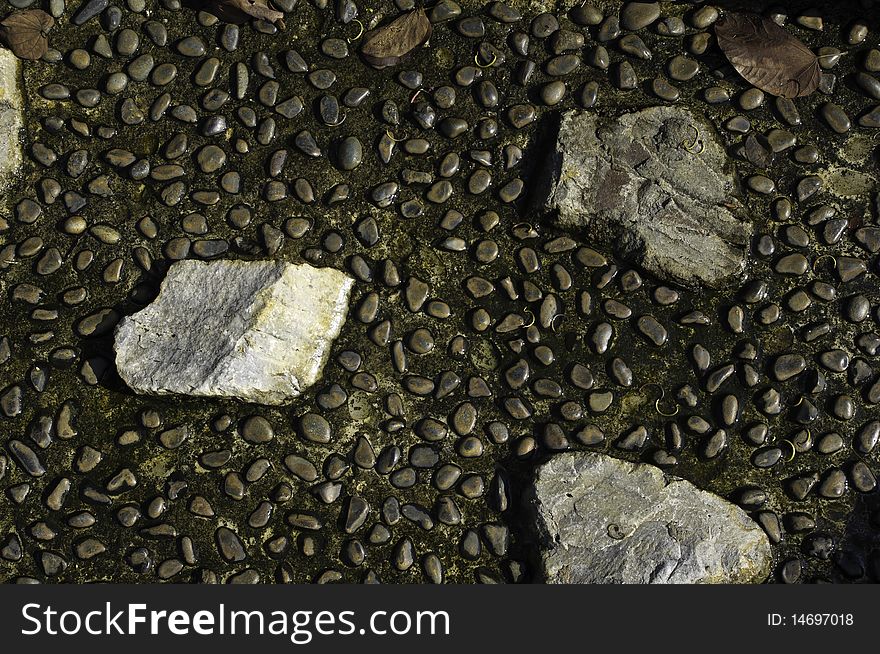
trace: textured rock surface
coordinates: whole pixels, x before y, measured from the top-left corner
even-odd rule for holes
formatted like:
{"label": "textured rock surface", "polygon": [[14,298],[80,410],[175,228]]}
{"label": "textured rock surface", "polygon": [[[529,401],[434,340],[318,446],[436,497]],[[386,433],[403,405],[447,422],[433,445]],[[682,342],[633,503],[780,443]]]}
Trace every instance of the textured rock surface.
{"label": "textured rock surface", "polygon": [[684,108],[654,107],[609,119],[581,112],[569,112],[563,117],[551,163],[549,193],[545,208],[557,213],[559,223],[567,227],[585,227],[588,234],[614,245],[620,254],[661,277],[685,284],[704,283],[715,287],[724,279],[745,269],[744,245],[748,242],[752,227],[738,218],[724,203],[734,203],[735,179],[723,147],[711,126]]}
{"label": "textured rock surface", "polygon": [[200,396],[234,397],[262,404],[281,404],[297,396],[316,381],[346,317],[348,299],[353,280],[337,270],[278,262],[216,261],[212,262],[182,261],[172,265],[156,300],[143,310],[123,320],[117,329],[115,343],[117,368],[124,381],[136,392],[154,394],[176,393]]}
{"label": "textured rock surface", "polygon": [[22,126],[22,99],[20,85],[19,63],[17,58],[8,50],[0,48],[0,191],[5,190],[9,185],[12,176],[18,169],[22,162],[22,154],[19,133]]}
{"label": "textured rock surface", "polygon": [[686,480],[667,476],[658,468],[644,464],[634,464],[604,455],[591,453],[567,453],[553,458],[538,468],[528,501],[535,514],[535,521],[542,549],[541,562],[546,581],[554,583],[755,583],[763,581],[769,573],[771,558],[769,542],[761,528],[740,508],[715,495],[698,489]]}

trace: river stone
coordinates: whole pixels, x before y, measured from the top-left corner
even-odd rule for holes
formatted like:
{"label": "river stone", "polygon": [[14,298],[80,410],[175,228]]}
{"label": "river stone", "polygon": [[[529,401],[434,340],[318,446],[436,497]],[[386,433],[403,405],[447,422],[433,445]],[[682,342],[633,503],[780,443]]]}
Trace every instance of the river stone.
{"label": "river stone", "polygon": [[134,392],[159,395],[172,394],[234,398],[267,405],[278,405],[298,396],[320,376],[331,346],[344,324],[353,280],[338,270],[270,261],[221,261],[204,262],[187,260],[172,264],[155,301],[143,310],[122,320],[115,333],[116,364],[121,377]]}
{"label": "river stone", "polygon": [[22,153],[19,133],[23,125],[22,118],[22,109],[23,105],[20,84],[20,72],[18,59],[8,50],[0,48],[0,192],[6,189],[12,181],[13,176],[22,162]]}
{"label": "river stone", "polygon": [[540,560],[543,576],[548,583],[761,583],[769,573],[772,557],[767,537],[761,528],[740,508],[715,495],[698,489],[686,480],[666,475],[659,468],[645,464],[628,462],[598,453],[574,452],[555,456],[537,469],[534,483],[528,492],[527,503],[533,513],[541,551]]}
{"label": "river stone", "polygon": [[541,201],[563,227],[587,230],[591,238],[611,243],[623,256],[658,276],[689,285],[719,286],[724,279],[745,269],[745,251],[752,229],[730,206],[740,206],[733,196],[738,187],[724,148],[707,121],[680,107],[653,107],[610,119],[575,111],[564,114],[548,170],[549,184]]}

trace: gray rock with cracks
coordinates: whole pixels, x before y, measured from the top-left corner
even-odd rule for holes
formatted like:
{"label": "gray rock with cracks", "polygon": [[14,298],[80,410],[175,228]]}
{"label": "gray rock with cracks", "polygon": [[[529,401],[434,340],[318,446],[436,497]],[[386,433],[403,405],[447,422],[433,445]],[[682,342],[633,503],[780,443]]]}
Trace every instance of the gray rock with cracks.
{"label": "gray rock with cracks", "polygon": [[141,311],[124,319],[115,330],[116,369],[128,386],[138,393],[237,398],[259,404],[280,405],[298,396],[318,379],[329,355],[330,348],[345,322],[353,280],[338,270],[275,261],[180,261],[171,266],[155,301]]}
{"label": "gray rock with cracks", "polygon": [[538,539],[541,571],[547,583],[626,583],[651,584],[758,583],[764,581],[769,573],[772,559],[768,538],[761,528],[739,507],[682,479],[668,476],[655,466],[628,462],[598,453],[576,452],[556,455],[538,468],[526,498]]}
{"label": "gray rock with cracks", "polygon": [[23,158],[19,132],[23,126],[23,121],[22,117],[23,107],[20,66],[18,59],[8,50],[0,48],[0,192],[5,191],[14,181]]}
{"label": "gray rock with cracks", "polygon": [[685,108],[660,106],[609,118],[576,111],[564,114],[548,170],[550,178],[542,208],[553,213],[560,226],[585,230],[589,237],[614,246],[618,254],[662,278],[685,285],[719,286],[725,279],[743,271],[751,224],[741,218],[742,212],[736,197],[738,186],[725,150],[711,126]]}

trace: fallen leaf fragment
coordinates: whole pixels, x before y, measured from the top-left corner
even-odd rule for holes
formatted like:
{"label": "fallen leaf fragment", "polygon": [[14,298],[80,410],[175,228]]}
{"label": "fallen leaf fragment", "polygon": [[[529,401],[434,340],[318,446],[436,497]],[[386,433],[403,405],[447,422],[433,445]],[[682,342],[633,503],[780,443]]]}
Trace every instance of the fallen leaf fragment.
{"label": "fallen leaf fragment", "polygon": [[275,23],[283,19],[284,13],[271,8],[267,0],[207,0],[206,9],[225,22],[240,24],[252,18],[260,19]]}
{"label": "fallen leaf fragment", "polygon": [[741,76],[754,86],[775,96],[791,98],[809,95],[818,88],[821,73],[818,58],[805,44],[772,20],[754,14],[738,13],[727,13],[714,27],[719,46],[726,57]]}
{"label": "fallen leaf fragment", "polygon": [[416,48],[423,44],[430,38],[433,28],[424,10],[420,8],[402,15],[386,25],[367,32],[362,39],[361,54],[368,63],[377,68],[383,68],[398,64],[403,57]]}
{"label": "fallen leaf fragment", "polygon": [[40,58],[48,51],[48,33],[55,23],[53,17],[44,11],[37,9],[12,13],[0,23],[0,38],[15,55],[22,59],[35,60]]}

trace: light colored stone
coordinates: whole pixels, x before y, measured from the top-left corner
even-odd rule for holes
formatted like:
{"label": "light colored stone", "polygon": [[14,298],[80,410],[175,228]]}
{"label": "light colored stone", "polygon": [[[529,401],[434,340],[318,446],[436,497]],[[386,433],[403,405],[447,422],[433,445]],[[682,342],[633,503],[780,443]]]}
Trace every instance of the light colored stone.
{"label": "light colored stone", "polygon": [[557,455],[537,469],[534,484],[527,494],[527,503],[533,513],[540,547],[542,571],[548,583],[761,583],[769,573],[772,558],[768,538],[759,526],[740,508],[713,494],[700,490],[686,480],[665,475],[659,468],[645,464],[634,464],[602,454],[580,452]]}
{"label": "light colored stone", "polygon": [[319,378],[331,346],[344,324],[353,280],[338,270],[270,261],[179,261],[171,266],[155,301],[143,310],[122,320],[115,333],[116,364],[121,377],[135,392],[235,398],[268,405],[282,404],[296,397]]}
{"label": "light colored stone", "polygon": [[745,247],[751,234],[751,225],[740,219],[736,198],[737,185],[729,159],[712,126],[683,107],[654,107],[608,119],[579,111],[564,114],[548,170],[550,176],[544,208],[552,212],[561,226],[584,229],[590,238],[612,245],[619,254],[655,274],[683,284],[719,286],[725,278],[743,271],[745,264]]}
{"label": "light colored stone", "polygon": [[22,153],[20,135],[20,131],[23,125],[22,114],[23,102],[20,81],[21,77],[19,60],[8,49],[0,48],[0,192],[5,191],[13,181],[14,177],[22,163]]}
{"label": "light colored stone", "polygon": [[832,165],[823,170],[817,171],[817,175],[823,181],[823,187],[835,196],[843,198],[864,196],[873,193],[878,187],[877,180],[874,175],[844,166]]}

